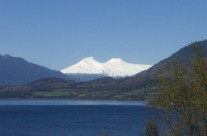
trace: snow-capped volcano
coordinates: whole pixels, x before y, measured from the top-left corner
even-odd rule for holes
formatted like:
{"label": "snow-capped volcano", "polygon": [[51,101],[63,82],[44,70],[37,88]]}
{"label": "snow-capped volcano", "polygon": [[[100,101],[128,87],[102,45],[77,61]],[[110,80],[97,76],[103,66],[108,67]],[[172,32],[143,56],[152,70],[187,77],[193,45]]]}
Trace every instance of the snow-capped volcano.
{"label": "snow-capped volcano", "polygon": [[146,70],[152,66],[152,65],[133,64],[129,63],[126,62],[119,58],[113,58],[108,61],[104,63],[99,62],[92,57],[87,57],[89,58],[86,58],[77,63],[62,70],[61,71],[62,73],[69,74],[99,74],[112,77],[121,77],[132,76],[142,71]]}

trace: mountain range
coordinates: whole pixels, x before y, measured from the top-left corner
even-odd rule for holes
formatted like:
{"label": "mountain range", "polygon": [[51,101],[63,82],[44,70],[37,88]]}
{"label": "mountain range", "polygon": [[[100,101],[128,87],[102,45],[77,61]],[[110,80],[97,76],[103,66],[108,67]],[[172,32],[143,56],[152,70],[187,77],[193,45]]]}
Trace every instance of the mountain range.
{"label": "mountain range", "polygon": [[101,63],[97,61],[93,58],[92,57],[86,58],[81,61],[80,62],[61,71],[55,71],[39,65],[31,63],[19,57],[13,57],[9,55],[0,55],[0,86],[7,85],[17,85],[29,83],[33,82],[33,81],[45,78],[52,77],[68,79],[71,79],[77,81],[86,81],[93,80],[99,78],[108,76],[115,77],[119,77],[130,76],[140,72],[140,71],[145,70],[150,67],[150,65],[146,65],[130,64],[120,59],[112,59],[109,61],[105,63]]}
{"label": "mountain range", "polygon": [[128,63],[124,61],[120,58],[113,58],[108,61],[104,63],[99,62],[93,57],[90,57],[86,58],[77,63],[62,70],[61,71],[62,73],[67,74],[94,74],[106,76],[111,77],[123,77],[132,76],[142,71],[146,70],[151,67],[151,65],[147,65],[135,64]]}
{"label": "mountain range", "polygon": [[207,60],[207,40],[202,40],[204,41],[195,42],[188,45],[173,54],[169,57],[159,62],[147,70],[141,72],[131,77],[127,77],[119,79],[116,79],[112,77],[105,77],[90,81],[84,82],[77,82],[60,78],[47,78],[38,80],[33,82],[29,84],[17,86],[10,86],[0,87],[0,97],[3,98],[60,98],[81,99],[102,99],[125,100],[145,100],[147,99],[156,92],[156,85],[158,80],[156,76],[159,71],[163,71],[167,72],[170,70],[165,66],[168,64],[172,64],[173,61],[175,61],[185,68],[189,68],[191,63],[194,56],[193,48],[197,47],[201,49],[201,56]]}

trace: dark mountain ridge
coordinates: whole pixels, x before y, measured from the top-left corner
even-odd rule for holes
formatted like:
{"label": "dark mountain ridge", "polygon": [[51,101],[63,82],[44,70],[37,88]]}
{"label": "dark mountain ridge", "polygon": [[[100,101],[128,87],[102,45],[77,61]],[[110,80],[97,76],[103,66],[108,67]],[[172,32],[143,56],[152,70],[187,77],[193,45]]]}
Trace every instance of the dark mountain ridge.
{"label": "dark mountain ridge", "polygon": [[200,41],[189,44],[189,45],[184,47],[175,53],[173,54],[169,57],[161,61],[149,69],[133,76],[132,78],[134,78],[138,80],[150,80],[148,79],[154,80],[156,79],[156,75],[161,71],[167,71],[167,69],[166,65],[171,64],[169,63],[175,62],[184,67],[189,68],[191,64],[192,60],[195,56],[194,49],[194,47],[199,48],[201,51],[201,56],[206,59],[207,57],[207,40],[203,40],[205,41]]}
{"label": "dark mountain ridge", "polygon": [[28,62],[25,60],[21,58],[17,57],[13,57],[9,55],[0,55],[0,85],[14,85],[30,83],[31,82],[42,78],[51,77],[67,78],[66,76],[59,72],[54,70],[51,70],[45,67]]}

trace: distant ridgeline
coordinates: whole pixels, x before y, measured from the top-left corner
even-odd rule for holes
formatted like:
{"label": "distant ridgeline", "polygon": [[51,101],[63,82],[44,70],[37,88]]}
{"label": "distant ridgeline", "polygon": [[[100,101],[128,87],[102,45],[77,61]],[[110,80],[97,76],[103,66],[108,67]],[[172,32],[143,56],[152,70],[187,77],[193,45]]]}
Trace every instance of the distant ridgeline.
{"label": "distant ridgeline", "polygon": [[[207,58],[207,40],[195,42],[181,49],[177,52],[172,55],[168,58],[161,61],[147,70],[133,76],[120,79],[115,79],[111,77],[105,77],[98,79],[90,81],[84,82],[76,82],[71,80],[61,79],[62,74],[56,71],[52,71],[60,77],[56,78],[48,78],[39,80],[26,85],[1,87],[0,90],[0,97],[3,98],[59,98],[82,99],[102,99],[125,100],[146,100],[149,96],[154,94],[156,90],[156,84],[157,80],[156,76],[159,71],[166,71],[166,64],[170,64],[172,61],[176,61],[181,65],[185,67],[190,67],[191,61],[194,56],[193,47],[199,47],[201,50],[202,57]],[[10,68],[10,72],[6,72],[7,70],[5,66],[0,68],[1,74],[1,83],[5,79],[6,74],[10,74],[12,68]],[[6,58],[6,56],[0,56],[0,66],[2,66],[6,61],[9,65],[13,61],[12,58],[10,63]],[[19,74],[24,72],[21,68],[23,68],[19,66],[17,73]],[[20,58],[21,65],[26,65],[28,63],[21,59]],[[42,68],[36,67],[43,71],[47,68]],[[25,71],[28,75],[32,70],[30,71]],[[18,58],[13,59],[15,60],[19,60]],[[35,65],[30,63],[28,65]],[[17,80],[19,78],[14,78]]]}
{"label": "distant ridgeline", "polygon": [[29,83],[35,80],[48,77],[58,77],[63,78],[67,77],[60,72],[53,70],[51,70],[45,67],[38,65],[30,63],[23,59],[18,57],[14,57],[7,55],[0,55],[0,85],[13,85]]}
{"label": "distant ridgeline", "polygon": [[182,66],[186,67],[186,68],[190,66],[193,58],[195,57],[194,48],[195,47],[200,49],[201,50],[201,54],[203,58],[207,59],[207,40],[205,40],[203,41],[195,42],[188,45],[181,49],[177,52],[173,54],[169,57],[168,58],[161,61],[146,71],[140,73],[135,76],[137,78],[143,78],[147,79],[149,78],[154,80],[156,78],[156,74],[160,71],[166,71],[166,65],[171,64],[169,63],[175,62]]}
{"label": "distant ridgeline", "polygon": [[144,70],[148,69],[152,65],[147,65],[131,64],[121,60],[122,59],[112,59],[106,63],[100,63],[98,62],[94,59],[92,57],[86,58],[78,63],[63,70],[61,70],[61,72],[49,69],[45,67],[28,62],[22,58],[9,56],[10,55],[0,55],[0,86],[7,85],[16,85],[30,83],[33,81],[38,80],[43,78],[54,77],[58,78],[71,79],[77,81],[87,81],[109,76],[114,77],[120,77],[131,76]]}

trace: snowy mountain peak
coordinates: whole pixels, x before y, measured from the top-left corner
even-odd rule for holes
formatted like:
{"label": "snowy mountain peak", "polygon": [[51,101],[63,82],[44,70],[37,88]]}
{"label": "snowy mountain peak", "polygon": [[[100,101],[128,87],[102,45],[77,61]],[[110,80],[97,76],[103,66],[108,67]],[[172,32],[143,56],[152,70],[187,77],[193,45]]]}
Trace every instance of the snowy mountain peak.
{"label": "snowy mountain peak", "polygon": [[108,61],[105,63],[103,63],[96,61],[94,57],[89,57],[85,58],[79,62],[60,71],[63,73],[68,74],[99,74],[107,76],[116,77],[121,77],[132,76],[142,71],[146,70],[151,67],[151,65],[147,65],[135,64],[128,63],[124,61],[120,58],[113,58]]}
{"label": "snowy mountain peak", "polygon": [[78,63],[90,63],[88,64],[95,63],[100,63],[96,60],[95,59],[94,57],[88,57],[83,59]]}
{"label": "snowy mountain peak", "polygon": [[108,61],[105,63],[127,63],[125,61],[120,58],[113,58]]}
{"label": "snowy mountain peak", "polygon": [[99,65],[99,62],[93,57],[88,57],[86,58],[85,58],[78,62],[77,64],[84,65],[84,64],[87,65],[92,65],[90,66],[95,65]]}
{"label": "snowy mountain peak", "polygon": [[92,61],[96,61],[94,57],[87,57],[82,60],[83,61],[88,61],[88,62]]}

